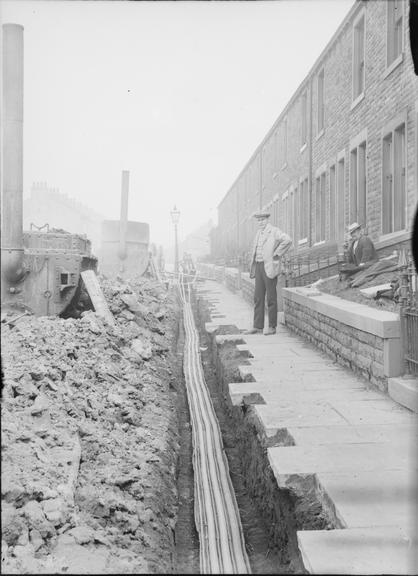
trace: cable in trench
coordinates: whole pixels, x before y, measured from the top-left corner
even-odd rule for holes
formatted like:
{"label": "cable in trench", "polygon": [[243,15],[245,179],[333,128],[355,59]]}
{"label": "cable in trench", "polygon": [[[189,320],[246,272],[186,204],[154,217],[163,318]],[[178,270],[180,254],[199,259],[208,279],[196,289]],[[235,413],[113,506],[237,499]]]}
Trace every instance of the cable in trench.
{"label": "cable in trench", "polygon": [[206,384],[200,359],[198,334],[194,321],[190,298],[190,283],[185,283],[181,274],[178,284],[183,310],[185,333],[184,370],[192,426],[195,497],[195,520],[200,542],[200,573],[223,574],[239,574],[251,572],[250,566],[246,550],[238,508],[229,472],[228,463],[223,448],[221,432],[219,426]]}

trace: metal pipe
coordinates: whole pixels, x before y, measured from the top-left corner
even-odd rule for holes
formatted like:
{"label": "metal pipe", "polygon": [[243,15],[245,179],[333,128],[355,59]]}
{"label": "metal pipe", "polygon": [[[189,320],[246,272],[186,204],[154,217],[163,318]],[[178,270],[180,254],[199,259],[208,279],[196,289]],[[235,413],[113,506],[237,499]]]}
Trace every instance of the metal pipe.
{"label": "metal pipe", "polygon": [[122,173],[121,203],[120,221],[120,225],[119,246],[119,250],[118,255],[121,261],[125,260],[127,256],[126,243],[127,226],[128,218],[128,206],[129,184],[129,171],[123,170]]}
{"label": "metal pipe", "polygon": [[189,408],[191,417],[193,441],[193,461],[195,473],[195,519],[200,538],[200,572],[208,574],[251,574],[250,564],[247,556],[238,506],[230,477],[219,425],[207,387],[199,353],[199,336],[195,325],[191,306],[190,285],[188,285],[186,294],[185,286],[180,281],[178,286],[183,307],[183,317],[185,332],[184,370]]}
{"label": "metal pipe", "polygon": [[3,24],[2,29],[3,34],[2,59],[2,86],[3,119],[2,145],[3,152],[2,181],[3,216],[2,227],[2,275],[8,282],[16,283],[24,276],[23,221],[23,49],[23,26],[16,24]]}

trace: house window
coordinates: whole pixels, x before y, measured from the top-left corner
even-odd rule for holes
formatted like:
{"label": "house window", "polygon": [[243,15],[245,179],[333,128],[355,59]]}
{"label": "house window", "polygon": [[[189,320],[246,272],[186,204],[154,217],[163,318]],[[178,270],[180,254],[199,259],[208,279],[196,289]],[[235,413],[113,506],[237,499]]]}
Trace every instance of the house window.
{"label": "house window", "polygon": [[317,134],[320,134],[324,127],[324,69],[322,69],[318,76],[317,81]]}
{"label": "house window", "polygon": [[280,152],[281,154],[280,145],[280,135],[278,130],[275,131],[274,140],[274,167],[275,173],[277,172],[280,166]]}
{"label": "house window", "polygon": [[365,19],[364,14],[355,22],[353,33],[353,100],[355,100],[361,96],[364,91],[365,77]]}
{"label": "house window", "polygon": [[279,218],[279,204],[278,202],[279,198],[277,194],[274,198],[273,203],[273,222],[275,226],[279,226],[280,225]]}
{"label": "house window", "polygon": [[299,236],[301,241],[307,239],[308,233],[309,210],[308,191],[308,178],[306,178],[300,183],[299,204]]}
{"label": "house window", "polygon": [[334,164],[330,168],[329,193],[329,238],[334,241],[336,237],[336,168]]}
{"label": "house window", "polygon": [[321,175],[316,178],[315,199],[315,242],[320,242],[325,240],[325,178],[326,176],[324,171]]}
{"label": "house window", "polygon": [[295,195],[295,191],[292,187],[289,192],[288,207],[288,234],[292,239],[294,243],[295,240],[295,222],[296,214]]}
{"label": "house window", "polygon": [[282,140],[281,163],[283,169],[286,166],[287,162],[287,118],[285,118],[283,122],[282,129]]}
{"label": "house window", "polygon": [[402,54],[403,48],[403,2],[400,0],[387,0],[387,64],[388,66],[398,58]]}
{"label": "house window", "polygon": [[350,153],[350,223],[358,222],[364,226],[366,223],[366,178],[367,174],[366,167],[366,141],[363,141],[362,143],[352,149]]}
{"label": "house window", "polygon": [[301,131],[301,146],[305,145],[307,141],[307,99],[307,91],[305,91],[302,96],[301,101],[301,116],[302,120]]}
{"label": "house window", "polygon": [[287,233],[288,233],[289,228],[288,219],[289,213],[288,215],[289,194],[287,190],[282,196],[282,212],[281,216],[282,230]]}
{"label": "house window", "polygon": [[293,240],[294,246],[297,242],[299,237],[298,223],[299,225],[299,190],[297,186],[296,185],[293,194]]}
{"label": "house window", "polygon": [[338,160],[337,187],[336,201],[337,205],[336,207],[337,215],[337,227],[336,234],[338,242],[341,243],[344,241],[345,211],[344,203],[345,201],[345,158],[343,157]]}
{"label": "house window", "polygon": [[386,234],[406,229],[406,202],[405,175],[406,171],[405,162],[405,123],[402,123],[393,130],[385,134],[383,141],[383,157],[382,161],[383,167],[382,215],[382,234]]}

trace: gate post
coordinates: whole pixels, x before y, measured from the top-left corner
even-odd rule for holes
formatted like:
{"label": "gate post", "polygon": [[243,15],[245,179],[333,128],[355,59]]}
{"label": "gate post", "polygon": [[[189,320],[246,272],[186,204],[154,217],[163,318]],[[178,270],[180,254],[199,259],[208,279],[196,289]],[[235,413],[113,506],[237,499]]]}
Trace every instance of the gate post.
{"label": "gate post", "polygon": [[405,250],[401,249],[400,251],[398,264],[400,267],[400,286],[399,307],[399,311],[401,331],[401,349],[402,353],[401,358],[401,371],[402,375],[405,374],[406,368],[406,363],[405,358],[407,355],[408,350],[407,323],[406,315],[408,304],[408,265],[406,257]]}

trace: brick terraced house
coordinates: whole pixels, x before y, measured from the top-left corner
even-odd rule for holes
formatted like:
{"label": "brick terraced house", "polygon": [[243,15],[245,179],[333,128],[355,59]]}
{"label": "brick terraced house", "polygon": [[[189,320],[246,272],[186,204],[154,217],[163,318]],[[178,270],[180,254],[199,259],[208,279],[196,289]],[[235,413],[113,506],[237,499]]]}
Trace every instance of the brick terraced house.
{"label": "brick terraced house", "polygon": [[248,252],[257,226],[250,217],[255,210],[269,208],[272,214],[271,222],[293,236],[293,253],[302,254],[323,249],[341,252],[347,226],[356,221],[363,224],[382,256],[402,245],[409,245],[412,223],[418,196],[418,78],[414,73],[409,41],[408,18],[409,3],[402,0],[357,0],[306,77],[218,206],[218,224],[212,235],[211,255],[215,259],[229,259]]}

